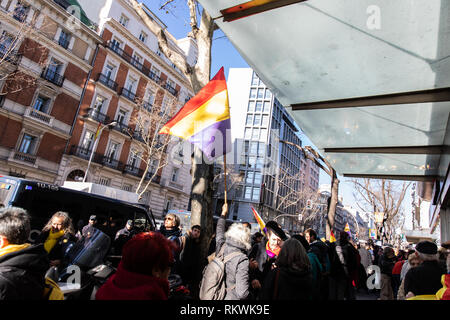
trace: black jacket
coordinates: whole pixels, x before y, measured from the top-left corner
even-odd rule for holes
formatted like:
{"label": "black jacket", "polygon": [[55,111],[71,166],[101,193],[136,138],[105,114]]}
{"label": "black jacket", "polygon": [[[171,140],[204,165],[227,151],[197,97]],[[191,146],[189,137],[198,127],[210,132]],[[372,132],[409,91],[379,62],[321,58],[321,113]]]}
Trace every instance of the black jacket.
{"label": "black jacket", "polygon": [[441,276],[446,272],[437,261],[423,261],[422,264],[414,268],[411,268],[407,273],[404,280],[404,291],[406,295],[410,291],[415,295],[423,295],[434,294],[442,287],[441,282]]}
{"label": "black jacket", "polygon": [[379,265],[381,273],[390,276],[392,276],[392,271],[395,264],[395,257],[389,258],[384,255],[382,255],[379,260]]}
{"label": "black jacket", "polygon": [[[280,267],[282,268],[277,268],[270,271],[264,281],[261,291],[260,300],[312,300],[313,286],[312,271],[307,271],[293,270],[295,269]],[[278,280],[276,279],[279,271]],[[275,289],[276,285],[278,289]]]}
{"label": "black jacket", "polygon": [[43,293],[45,281],[45,274],[48,268],[49,263],[46,252],[42,245],[33,245],[25,249],[4,255],[0,257],[0,300],[38,300],[43,299]]}

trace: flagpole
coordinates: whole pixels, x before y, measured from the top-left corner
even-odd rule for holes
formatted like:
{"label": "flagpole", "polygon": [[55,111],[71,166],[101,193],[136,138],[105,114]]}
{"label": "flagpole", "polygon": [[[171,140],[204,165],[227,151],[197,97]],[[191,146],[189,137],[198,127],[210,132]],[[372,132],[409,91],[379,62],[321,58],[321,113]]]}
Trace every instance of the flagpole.
{"label": "flagpole", "polygon": [[225,187],[224,192],[224,203],[228,204],[227,203],[227,178],[226,161],[226,154],[224,154],[224,189]]}

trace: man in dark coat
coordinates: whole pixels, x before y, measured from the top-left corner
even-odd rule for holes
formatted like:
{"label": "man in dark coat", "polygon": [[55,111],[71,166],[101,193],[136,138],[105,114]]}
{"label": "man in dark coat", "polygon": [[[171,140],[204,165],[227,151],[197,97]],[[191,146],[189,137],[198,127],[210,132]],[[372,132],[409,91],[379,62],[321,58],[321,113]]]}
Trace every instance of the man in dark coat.
{"label": "man in dark coat", "polygon": [[13,208],[0,209],[0,300],[39,300],[43,299],[45,283],[45,276],[49,263],[48,257],[43,245],[31,245],[27,242],[30,231],[30,218],[26,211],[20,208]]}
{"label": "man in dark coat", "polygon": [[415,248],[416,252],[415,253],[422,261],[421,265],[410,269],[407,273],[404,280],[404,287],[407,298],[419,295],[434,295],[441,287],[441,275],[447,273],[438,262],[437,246],[435,243],[428,241],[422,241],[417,244]]}
{"label": "man in dark coat", "polygon": [[200,256],[200,246],[201,226],[197,225],[193,225],[184,237],[182,235],[182,241],[184,244],[182,252],[180,254],[180,275],[184,282],[187,286],[190,291],[192,297],[196,299],[198,298],[198,294],[199,284],[201,280],[202,275],[202,271],[205,265],[206,265],[206,261],[201,261]]}
{"label": "man in dark coat", "polygon": [[120,255],[122,251],[122,249],[126,242],[127,242],[132,238],[134,234],[133,229],[133,220],[128,220],[124,228],[120,229],[115,235],[114,242],[113,241],[114,254]]}

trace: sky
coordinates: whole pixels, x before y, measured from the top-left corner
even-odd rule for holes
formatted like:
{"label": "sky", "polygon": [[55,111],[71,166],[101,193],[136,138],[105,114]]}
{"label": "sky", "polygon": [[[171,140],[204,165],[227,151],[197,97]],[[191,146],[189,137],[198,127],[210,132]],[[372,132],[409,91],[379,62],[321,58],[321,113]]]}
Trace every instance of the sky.
{"label": "sky", "polygon": [[[142,2],[146,4],[150,10],[155,13],[166,26],[169,32],[177,39],[185,38],[190,29],[187,11],[186,1],[182,0],[176,0],[167,7],[168,10],[160,10],[161,5],[167,2],[167,0],[143,0]],[[211,78],[224,66],[226,78],[230,68],[249,68],[249,66],[236,49],[220,29],[214,32],[212,54]],[[356,200],[353,194],[353,186],[351,180],[337,175],[340,181],[339,188],[339,197],[343,197],[343,205],[357,207]],[[405,224],[406,228],[411,229],[411,197],[409,189],[403,202],[406,215]],[[330,184],[331,178],[322,170],[320,170],[319,185],[324,184]],[[304,146],[310,145],[317,149],[305,134],[301,133],[301,138]]]}

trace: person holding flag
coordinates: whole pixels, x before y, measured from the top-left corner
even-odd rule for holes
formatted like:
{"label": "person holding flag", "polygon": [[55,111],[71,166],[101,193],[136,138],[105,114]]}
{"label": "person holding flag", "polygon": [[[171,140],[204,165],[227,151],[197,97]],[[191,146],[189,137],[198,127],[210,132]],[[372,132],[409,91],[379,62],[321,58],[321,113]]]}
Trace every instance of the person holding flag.
{"label": "person holding flag", "polygon": [[250,277],[252,287],[254,292],[258,292],[262,285],[267,275],[275,266],[275,262],[280,252],[283,243],[287,240],[287,236],[277,222],[273,221],[264,222],[254,208],[251,209],[265,237],[262,241],[254,246],[249,256],[250,260],[250,266],[251,270]]}

